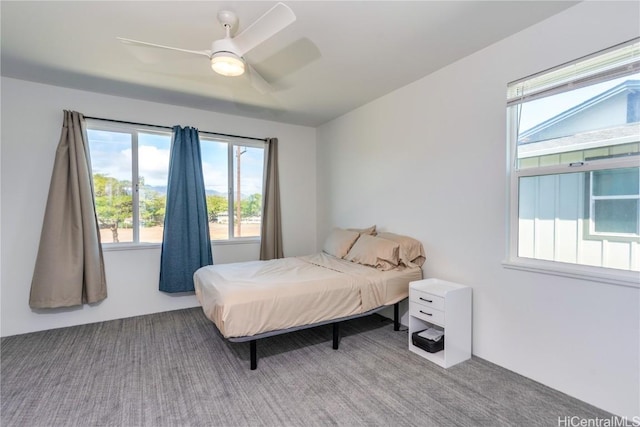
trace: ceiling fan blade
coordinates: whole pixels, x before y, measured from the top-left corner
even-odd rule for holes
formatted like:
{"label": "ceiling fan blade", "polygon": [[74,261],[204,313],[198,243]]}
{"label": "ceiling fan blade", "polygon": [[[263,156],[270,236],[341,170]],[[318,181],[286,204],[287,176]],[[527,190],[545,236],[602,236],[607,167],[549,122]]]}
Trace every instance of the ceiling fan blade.
{"label": "ceiling fan blade", "polygon": [[267,94],[273,92],[274,88],[268,83],[264,79],[252,66],[247,63],[246,66],[248,70],[248,76],[252,87],[262,94]]}
{"label": "ceiling fan blade", "polygon": [[286,5],[282,3],[278,3],[238,35],[232,39],[234,44],[238,50],[237,54],[241,56],[268,39],[295,21],[296,17],[292,10]]}
{"label": "ceiling fan blade", "polygon": [[152,47],[171,50],[187,53],[201,55],[209,57],[211,56],[211,50],[204,50],[198,51],[194,50],[190,50],[173,47],[157,44],[135,40],[120,37],[116,37],[117,39],[126,44],[137,45],[148,47]]}

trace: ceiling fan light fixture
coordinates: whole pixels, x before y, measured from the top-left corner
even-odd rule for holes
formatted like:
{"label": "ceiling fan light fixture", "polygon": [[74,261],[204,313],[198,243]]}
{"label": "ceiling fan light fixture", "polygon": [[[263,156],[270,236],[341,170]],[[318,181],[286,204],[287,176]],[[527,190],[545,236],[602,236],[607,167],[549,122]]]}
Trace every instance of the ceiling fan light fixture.
{"label": "ceiling fan light fixture", "polygon": [[212,69],[217,73],[224,76],[239,76],[245,73],[245,63],[240,57],[230,52],[217,52],[211,56],[210,60]]}

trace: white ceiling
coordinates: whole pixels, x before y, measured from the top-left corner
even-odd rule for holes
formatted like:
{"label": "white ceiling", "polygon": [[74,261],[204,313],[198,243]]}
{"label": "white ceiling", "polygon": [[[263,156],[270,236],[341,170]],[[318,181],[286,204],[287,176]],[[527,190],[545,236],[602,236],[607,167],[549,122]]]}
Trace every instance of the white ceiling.
{"label": "white ceiling", "polygon": [[194,50],[209,49],[212,41],[225,35],[216,18],[218,10],[233,10],[239,17],[239,32],[276,3],[272,1],[42,1],[1,1],[1,74],[5,76],[44,83],[301,125],[316,126],[420,78],[459,59],[572,6],[576,1],[284,1],[297,15],[297,21],[247,54],[246,58],[277,90],[265,95],[252,88],[246,77],[222,77],[212,72],[206,57],[158,49],[127,46],[116,40],[118,36]]}

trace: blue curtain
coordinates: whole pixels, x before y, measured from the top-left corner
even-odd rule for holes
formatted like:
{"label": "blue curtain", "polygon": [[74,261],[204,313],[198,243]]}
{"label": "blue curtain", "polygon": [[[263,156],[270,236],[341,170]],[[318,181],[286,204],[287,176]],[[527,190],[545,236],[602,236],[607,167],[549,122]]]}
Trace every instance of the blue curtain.
{"label": "blue curtain", "polygon": [[169,169],[166,207],[162,248],[159,290],[170,293],[194,291],[193,274],[200,267],[213,264],[209,231],[199,138],[197,128],[174,126]]}

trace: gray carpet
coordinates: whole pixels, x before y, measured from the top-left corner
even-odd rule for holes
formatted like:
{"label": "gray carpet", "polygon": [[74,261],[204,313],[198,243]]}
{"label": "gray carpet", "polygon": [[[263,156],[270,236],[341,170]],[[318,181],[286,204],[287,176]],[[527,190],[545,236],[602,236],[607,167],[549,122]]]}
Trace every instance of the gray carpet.
{"label": "gray carpet", "polygon": [[0,422],[2,426],[301,426],[328,425],[359,426],[558,426],[558,417],[609,418],[610,414],[477,358],[445,370],[407,351],[407,331],[394,332],[392,322],[377,315],[346,322],[341,328],[340,350],[332,350],[330,325],[265,339],[258,342],[258,371],[249,370],[248,343],[229,343],[221,338],[199,308],[190,309],[2,338],[1,343],[1,405]]}

